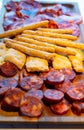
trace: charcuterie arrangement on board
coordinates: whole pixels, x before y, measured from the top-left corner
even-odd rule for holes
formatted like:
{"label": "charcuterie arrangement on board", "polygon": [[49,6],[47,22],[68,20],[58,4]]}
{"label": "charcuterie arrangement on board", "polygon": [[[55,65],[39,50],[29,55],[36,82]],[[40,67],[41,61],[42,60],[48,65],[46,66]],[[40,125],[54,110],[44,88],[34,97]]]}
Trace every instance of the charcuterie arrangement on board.
{"label": "charcuterie arrangement on board", "polygon": [[32,0],[22,0],[19,2],[10,1],[5,5],[6,11],[4,17],[3,24],[4,32],[0,34],[0,38],[4,40],[0,44],[0,93],[1,109],[8,112],[13,111],[17,111],[20,115],[24,116],[33,117],[37,117],[42,116],[45,110],[45,105],[49,108],[54,115],[63,115],[67,113],[71,109],[75,115],[81,115],[84,111],[84,79],[82,78],[81,80],[77,78],[78,75],[83,74],[84,70],[84,55],[82,51],[84,48],[84,44],[77,41],[80,35],[80,30],[79,26],[82,22],[82,17],[76,13],[71,11],[69,7],[61,4],[56,4],[49,6],[44,6],[37,2]]}

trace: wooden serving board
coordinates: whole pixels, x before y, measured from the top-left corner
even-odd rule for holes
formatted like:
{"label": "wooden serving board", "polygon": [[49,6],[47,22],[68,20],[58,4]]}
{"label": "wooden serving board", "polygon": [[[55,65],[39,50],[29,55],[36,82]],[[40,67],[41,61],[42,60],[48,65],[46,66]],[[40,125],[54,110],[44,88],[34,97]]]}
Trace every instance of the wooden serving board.
{"label": "wooden serving board", "polygon": [[[19,112],[7,112],[2,110],[0,106],[0,124],[4,123],[15,124],[20,123],[20,126],[23,122],[23,124],[26,123],[32,124],[30,123],[36,124],[38,128],[41,126],[45,125],[46,124],[57,125],[61,126],[60,125],[66,124],[66,123],[71,125],[74,124],[83,124],[84,122],[84,114],[81,114],[81,116],[76,116],[78,115],[73,114],[71,110],[68,111],[68,113],[62,116],[57,115],[52,113],[52,112],[49,107],[45,106],[44,105],[44,110],[43,114],[40,117],[36,118],[32,118],[21,116],[17,113]],[[80,13],[77,3],[60,3],[62,4],[69,7],[71,10],[80,14]],[[80,37],[78,41],[83,42],[84,42],[83,32],[84,28],[82,23],[81,25],[80,28],[81,33]],[[5,11],[4,7],[3,9],[2,13],[3,12],[0,18],[1,24],[0,22],[0,26],[2,29],[1,31],[3,31],[3,30],[2,25],[3,15]],[[79,80],[84,79],[84,75],[83,74],[79,74],[75,80]],[[51,4],[47,3],[49,4],[41,3],[45,6],[53,5],[54,3]],[[4,1],[5,3],[9,0],[5,1],[7,0]]]}

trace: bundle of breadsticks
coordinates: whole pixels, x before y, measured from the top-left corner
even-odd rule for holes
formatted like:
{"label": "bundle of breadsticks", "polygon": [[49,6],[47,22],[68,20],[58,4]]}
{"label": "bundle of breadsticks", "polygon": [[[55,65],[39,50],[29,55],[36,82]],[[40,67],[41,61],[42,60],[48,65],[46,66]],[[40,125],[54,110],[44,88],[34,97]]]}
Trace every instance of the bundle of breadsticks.
{"label": "bundle of breadsticks", "polygon": [[[16,64],[16,62],[15,62],[9,58],[8,57],[9,49],[12,48],[14,53],[14,50],[25,54],[27,57],[25,61],[24,59],[24,63],[20,68],[21,70],[25,63],[28,72],[39,71],[47,71],[48,69],[48,63],[51,59],[53,68],[58,69],[66,68],[73,69],[77,72],[84,72],[83,64],[84,56],[82,50],[84,50],[84,44],[82,43],[78,43],[74,42],[79,38],[77,37],[72,35],[72,30],[66,29],[52,29],[46,28],[46,26],[48,23],[48,21],[43,21],[35,23],[28,25],[12,30],[4,32],[5,33],[0,34],[0,38],[4,38],[4,41],[5,45],[8,49],[6,53],[5,55],[4,53],[4,61],[8,60],[13,62]],[[18,66],[19,66],[19,62],[17,65]],[[13,38],[10,37],[13,36]],[[12,55],[11,52],[10,55]],[[19,56],[19,53],[18,54]],[[12,57],[13,59],[13,56]],[[38,69],[39,68],[41,69]]]}

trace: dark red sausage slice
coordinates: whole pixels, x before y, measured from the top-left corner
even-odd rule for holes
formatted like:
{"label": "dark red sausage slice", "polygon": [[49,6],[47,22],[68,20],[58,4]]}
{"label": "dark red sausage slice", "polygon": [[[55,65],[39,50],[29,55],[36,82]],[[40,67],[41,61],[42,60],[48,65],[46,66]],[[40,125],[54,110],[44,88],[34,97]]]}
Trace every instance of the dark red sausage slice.
{"label": "dark red sausage slice", "polygon": [[37,98],[42,99],[43,98],[43,94],[42,90],[38,90],[32,89],[28,91],[25,95],[26,96],[33,96]]}
{"label": "dark red sausage slice", "polygon": [[50,108],[55,114],[62,115],[66,113],[67,113],[70,108],[70,106],[69,102],[65,99],[63,99],[63,100],[56,104],[52,104],[51,103]]}
{"label": "dark red sausage slice", "polygon": [[44,91],[44,101],[49,104],[56,103],[63,99],[64,95],[62,92],[54,89],[48,89]]}
{"label": "dark red sausage slice", "polygon": [[12,89],[8,90],[3,101],[2,105],[5,109],[10,111],[11,110],[18,110],[20,106],[21,99],[23,98],[24,94],[24,93],[21,89],[17,88]]}
{"label": "dark red sausage slice", "polygon": [[16,74],[18,70],[17,66],[10,62],[8,62],[4,63],[4,64],[0,66],[1,71],[4,76],[10,77],[16,75]]}
{"label": "dark red sausage slice", "polygon": [[73,86],[69,88],[70,89],[66,92],[66,96],[72,101],[80,101],[84,100],[84,87],[82,86],[73,85]]}
{"label": "dark red sausage slice", "polygon": [[7,92],[10,88],[11,87],[3,87],[1,88],[0,89],[0,98],[2,98]]}
{"label": "dark red sausage slice", "polygon": [[69,69],[65,69],[65,68],[60,71],[64,74],[65,78],[65,79],[72,80],[76,77],[76,74],[73,70]]}
{"label": "dark red sausage slice", "polygon": [[9,87],[7,88],[11,87],[9,88],[14,88],[18,85],[18,81],[16,79],[12,78],[2,78],[4,79],[0,79],[0,87]]}
{"label": "dark red sausage slice", "polygon": [[29,77],[25,77],[21,80],[20,84],[21,88],[27,91],[28,90],[32,89],[32,88],[36,89],[40,89],[41,88],[43,84],[43,81],[40,77],[36,76],[27,76]]}
{"label": "dark red sausage slice", "polygon": [[84,102],[74,102],[72,105],[72,110],[75,114],[80,115],[82,113],[84,113]]}
{"label": "dark red sausage slice", "polygon": [[57,84],[53,87],[56,89],[63,92],[64,93],[66,93],[68,89],[72,86],[72,84],[70,80],[64,80],[64,82],[59,84]]}
{"label": "dark red sausage slice", "polygon": [[48,72],[47,77],[47,78],[46,82],[51,85],[56,85],[54,84],[60,83],[64,81],[64,74],[59,71],[59,70],[52,69]]}
{"label": "dark red sausage slice", "polygon": [[21,115],[32,117],[37,117],[41,115],[43,111],[43,105],[42,101],[35,97],[29,96],[28,97],[24,97],[21,102],[21,104],[20,111]]}

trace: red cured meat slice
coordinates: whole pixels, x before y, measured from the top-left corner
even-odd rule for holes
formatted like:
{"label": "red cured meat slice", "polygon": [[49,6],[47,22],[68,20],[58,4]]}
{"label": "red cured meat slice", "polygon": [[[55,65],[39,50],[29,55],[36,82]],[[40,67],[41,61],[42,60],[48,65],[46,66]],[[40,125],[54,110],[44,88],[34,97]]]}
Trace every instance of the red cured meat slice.
{"label": "red cured meat slice", "polygon": [[25,91],[32,89],[32,88],[35,89],[40,89],[42,87],[43,83],[43,81],[40,77],[36,76],[26,76],[28,77],[24,77],[20,82],[20,85],[22,89],[27,90]]}
{"label": "red cured meat slice", "polygon": [[46,82],[51,85],[55,85],[56,83],[60,83],[64,81],[64,74],[58,70],[52,69],[48,72],[47,77],[47,78]]}
{"label": "red cured meat slice", "polygon": [[25,95],[25,97],[28,96],[33,96],[37,98],[42,99],[43,98],[43,94],[42,90],[38,90],[32,89],[33,90],[29,90]]}
{"label": "red cured meat slice", "polygon": [[24,93],[21,89],[17,88],[12,89],[8,90],[6,94],[2,103],[2,108],[8,110],[6,111],[18,110],[20,106],[21,99],[23,98],[24,94]]}
{"label": "red cured meat slice", "polygon": [[24,97],[21,102],[20,113],[22,115],[30,117],[36,117],[40,116],[43,112],[43,108],[44,108],[42,101],[35,97],[29,96],[28,97]]}
{"label": "red cured meat slice", "polygon": [[10,62],[6,62],[0,66],[0,69],[3,75],[4,76],[11,77],[17,74],[18,69],[16,65]]}
{"label": "red cured meat slice", "polygon": [[62,115],[66,113],[67,113],[70,108],[70,106],[69,102],[65,99],[63,99],[63,100],[56,104],[52,104],[51,103],[50,108],[55,114]]}
{"label": "red cured meat slice", "polygon": [[84,102],[74,102],[72,105],[72,110],[75,114],[80,115],[82,113],[84,113]]}
{"label": "red cured meat slice", "polygon": [[18,83],[18,81],[16,79],[12,78],[2,78],[4,79],[0,79],[0,87],[2,87],[13,88],[17,87]]}
{"label": "red cured meat slice", "polygon": [[54,89],[48,89],[44,91],[44,102],[45,100],[47,104],[57,103],[58,102],[63,99],[64,95],[62,92]]}

